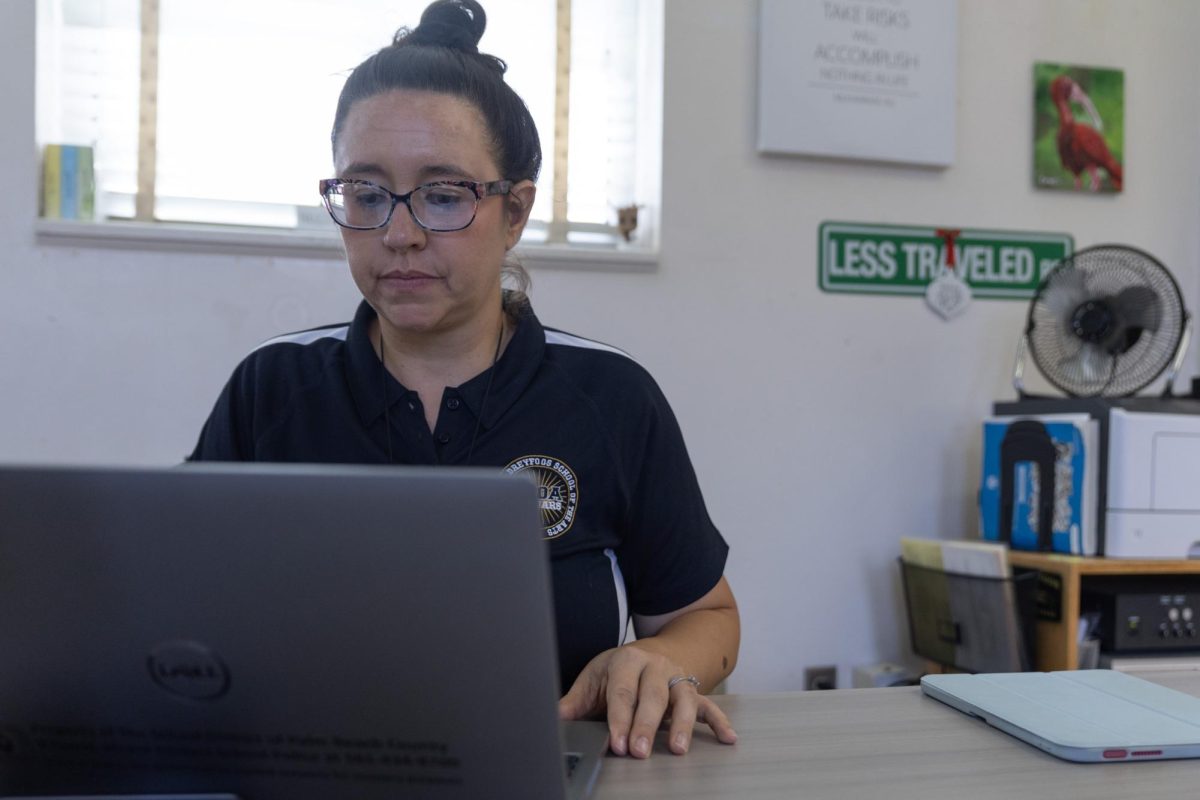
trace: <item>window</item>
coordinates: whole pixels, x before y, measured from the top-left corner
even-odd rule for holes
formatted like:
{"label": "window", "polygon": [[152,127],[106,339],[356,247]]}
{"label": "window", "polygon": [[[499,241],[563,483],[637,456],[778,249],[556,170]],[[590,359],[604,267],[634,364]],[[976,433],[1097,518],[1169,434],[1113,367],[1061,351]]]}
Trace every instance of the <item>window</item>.
{"label": "window", "polygon": [[[351,68],[384,44],[402,23],[416,25],[426,0],[96,0],[39,0],[38,141],[90,145],[95,149],[97,217],[320,230],[333,228],[317,201],[316,181],[332,175],[329,132],[338,93]],[[507,80],[529,105],[542,137],[544,168],[526,242],[610,245],[618,242],[617,208],[639,205],[638,245],[652,245],[660,166],[661,3],[638,0],[484,0],[490,19],[480,48],[508,61]],[[558,61],[560,34],[569,45],[569,61]],[[569,104],[556,103],[558,83],[568,87]],[[565,191],[566,204],[552,202]]]}

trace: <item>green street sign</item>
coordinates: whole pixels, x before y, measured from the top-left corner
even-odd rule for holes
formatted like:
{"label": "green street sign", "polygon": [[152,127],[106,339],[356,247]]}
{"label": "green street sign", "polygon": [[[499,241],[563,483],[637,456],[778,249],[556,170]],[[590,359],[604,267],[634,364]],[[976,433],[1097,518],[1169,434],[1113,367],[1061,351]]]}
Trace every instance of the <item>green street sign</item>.
{"label": "green street sign", "polygon": [[826,292],[869,293],[925,295],[927,285],[949,269],[947,242],[953,242],[953,270],[970,286],[972,295],[978,298],[1024,299],[1032,297],[1045,274],[1075,249],[1071,234],[1043,233],[831,222],[824,222],[819,227],[819,286]]}

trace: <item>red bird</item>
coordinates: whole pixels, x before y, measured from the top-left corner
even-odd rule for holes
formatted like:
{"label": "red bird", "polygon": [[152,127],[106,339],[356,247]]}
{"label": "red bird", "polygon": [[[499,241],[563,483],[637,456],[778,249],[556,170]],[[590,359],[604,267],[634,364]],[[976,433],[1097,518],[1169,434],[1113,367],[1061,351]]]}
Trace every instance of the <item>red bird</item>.
{"label": "red bird", "polygon": [[[1100,185],[1099,170],[1104,169],[1108,174],[1116,190],[1121,191],[1123,178],[1121,166],[1113,157],[1103,137],[1097,130],[1102,124],[1091,100],[1076,82],[1063,74],[1052,80],[1049,89],[1051,98],[1057,108],[1059,124],[1056,140],[1061,163],[1065,169],[1075,175],[1075,184],[1077,189],[1081,187],[1081,174],[1085,169],[1089,173],[1091,191],[1097,191]],[[1095,128],[1075,121],[1071,108],[1071,102],[1081,103],[1096,124]]]}

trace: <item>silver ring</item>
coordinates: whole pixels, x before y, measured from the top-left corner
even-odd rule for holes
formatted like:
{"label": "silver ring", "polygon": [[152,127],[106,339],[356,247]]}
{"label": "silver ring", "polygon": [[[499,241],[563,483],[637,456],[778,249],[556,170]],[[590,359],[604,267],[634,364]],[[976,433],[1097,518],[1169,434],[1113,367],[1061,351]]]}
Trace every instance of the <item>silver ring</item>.
{"label": "silver ring", "polygon": [[670,679],[668,683],[668,692],[678,684],[684,682],[691,684],[698,692],[700,688],[700,681],[693,675],[679,675]]}

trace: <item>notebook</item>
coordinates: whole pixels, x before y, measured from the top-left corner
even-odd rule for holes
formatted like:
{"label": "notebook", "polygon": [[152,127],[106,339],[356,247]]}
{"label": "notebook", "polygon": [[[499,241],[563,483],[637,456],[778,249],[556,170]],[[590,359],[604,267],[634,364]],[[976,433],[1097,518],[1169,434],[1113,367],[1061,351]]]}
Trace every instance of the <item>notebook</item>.
{"label": "notebook", "polygon": [[278,465],[192,465],[168,469],[0,468],[0,700],[0,795],[221,795],[253,800],[428,798],[582,798],[594,782],[608,738],[604,723],[569,724],[574,766],[568,787],[557,704],[559,693],[548,564],[533,483],[490,470]]}
{"label": "notebook", "polygon": [[953,674],[924,676],[920,685],[925,694],[1062,759],[1079,762],[1117,762],[1200,757],[1200,699],[1126,674],[1109,670],[1084,670],[1043,673]]}

